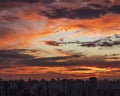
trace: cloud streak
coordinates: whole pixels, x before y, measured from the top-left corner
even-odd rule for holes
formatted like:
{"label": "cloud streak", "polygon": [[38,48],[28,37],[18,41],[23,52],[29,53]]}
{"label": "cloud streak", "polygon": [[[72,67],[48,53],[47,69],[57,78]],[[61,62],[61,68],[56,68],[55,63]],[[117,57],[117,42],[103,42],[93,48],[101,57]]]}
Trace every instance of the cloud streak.
{"label": "cloud streak", "polygon": [[[18,66],[21,66],[22,63],[22,66],[47,66],[51,67],[58,66],[78,66],[82,65],[83,67],[83,65],[88,66],[108,67],[112,66],[113,67],[114,67],[118,66],[119,68],[119,61],[110,61],[108,60],[107,62],[107,59],[111,59],[111,57],[107,56],[95,56],[89,57],[81,54],[80,56],[80,54],[76,55],[78,54],[67,56],[51,57],[47,57],[37,58],[34,56],[33,56],[26,52],[26,51],[30,51],[31,52],[31,50],[1,50],[0,53],[0,64],[6,65],[7,64],[11,65],[10,64],[17,66],[16,64],[18,64]],[[115,57],[111,55],[113,59]],[[33,53],[34,51],[34,50],[32,51]],[[14,62],[9,62],[12,61]]]}
{"label": "cloud streak", "polygon": [[119,48],[120,42],[120,38],[119,34],[113,34],[115,35],[100,38],[100,39],[93,41],[88,41],[84,42],[78,41],[67,42],[61,41],[45,41],[45,44],[53,46],[62,46],[71,44],[75,44],[80,46],[81,47],[109,47],[118,46]]}

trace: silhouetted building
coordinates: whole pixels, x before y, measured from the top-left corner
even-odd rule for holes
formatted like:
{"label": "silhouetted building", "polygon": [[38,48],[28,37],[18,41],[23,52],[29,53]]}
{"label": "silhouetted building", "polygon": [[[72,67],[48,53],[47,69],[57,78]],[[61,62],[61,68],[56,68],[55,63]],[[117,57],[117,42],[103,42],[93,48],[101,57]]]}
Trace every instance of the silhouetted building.
{"label": "silhouetted building", "polygon": [[89,78],[87,90],[87,96],[97,96],[97,81],[98,81],[96,77],[93,77]]}
{"label": "silhouetted building", "polygon": [[92,77],[85,81],[81,80],[77,79],[77,80],[70,79],[70,80],[65,79],[61,80],[60,79],[56,80],[52,79],[51,81],[41,80],[42,81],[34,80],[29,79],[28,81],[20,80],[12,80],[6,81],[0,80],[0,96],[120,96],[120,80],[116,80],[110,81],[106,79],[104,80],[97,80],[97,78],[96,77]]}

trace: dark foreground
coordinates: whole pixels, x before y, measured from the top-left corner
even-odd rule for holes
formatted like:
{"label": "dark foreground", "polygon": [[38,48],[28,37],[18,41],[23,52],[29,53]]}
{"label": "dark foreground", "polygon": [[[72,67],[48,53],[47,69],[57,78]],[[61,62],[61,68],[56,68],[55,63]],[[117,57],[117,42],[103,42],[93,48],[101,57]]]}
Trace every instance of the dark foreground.
{"label": "dark foreground", "polygon": [[0,80],[0,96],[120,96],[120,80],[113,81],[103,80],[99,80],[98,82],[97,78],[93,77],[92,77],[85,81],[81,80],[65,80],[67,79],[61,80],[56,80],[52,79],[51,81],[40,80],[42,81],[34,80],[30,80],[30,79],[27,81],[20,80],[8,81],[4,81]]}

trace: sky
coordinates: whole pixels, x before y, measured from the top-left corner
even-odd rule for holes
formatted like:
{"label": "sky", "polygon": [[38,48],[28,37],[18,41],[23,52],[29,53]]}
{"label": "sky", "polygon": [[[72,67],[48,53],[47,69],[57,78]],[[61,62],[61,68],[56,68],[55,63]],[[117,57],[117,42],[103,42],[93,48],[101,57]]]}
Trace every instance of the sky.
{"label": "sky", "polygon": [[0,78],[7,79],[26,79],[30,78],[35,79],[49,79],[53,78],[68,79],[72,78],[73,79],[86,79],[94,76],[100,79],[120,79],[120,9],[120,0],[18,0],[0,0]]}

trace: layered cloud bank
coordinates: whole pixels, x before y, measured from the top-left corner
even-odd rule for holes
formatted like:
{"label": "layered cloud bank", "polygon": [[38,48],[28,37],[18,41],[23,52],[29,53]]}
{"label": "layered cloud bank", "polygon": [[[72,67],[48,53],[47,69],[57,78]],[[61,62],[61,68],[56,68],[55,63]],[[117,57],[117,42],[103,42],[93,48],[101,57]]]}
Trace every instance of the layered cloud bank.
{"label": "layered cloud bank", "polygon": [[[112,79],[112,78],[119,78],[120,74],[120,69],[119,71],[120,63],[120,56],[119,52],[120,40],[120,4],[119,0],[101,0],[98,2],[95,0],[86,1],[82,0],[67,1],[61,0],[50,0],[52,1],[44,0],[18,0],[20,1],[14,0],[1,0],[0,3],[0,70],[0,75],[6,79],[10,78],[7,76],[12,76],[15,78],[19,77],[22,75],[27,75],[25,76],[36,78],[36,76],[41,75],[41,78],[45,78],[48,79],[52,77],[59,78],[57,77],[64,78],[86,78],[90,76],[98,76],[99,78],[103,78],[107,77]],[[5,78],[4,76],[5,75],[9,78]],[[114,77],[111,75],[115,73]]]}

